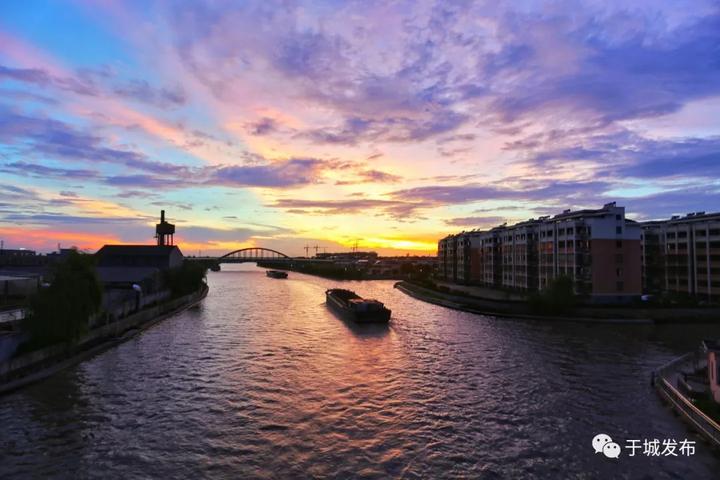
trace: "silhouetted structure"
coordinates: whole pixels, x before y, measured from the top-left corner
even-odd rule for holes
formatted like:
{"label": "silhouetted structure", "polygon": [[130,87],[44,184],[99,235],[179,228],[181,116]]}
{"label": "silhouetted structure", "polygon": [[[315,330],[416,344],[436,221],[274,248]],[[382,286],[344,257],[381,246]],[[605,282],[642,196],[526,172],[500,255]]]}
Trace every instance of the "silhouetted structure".
{"label": "silhouetted structure", "polygon": [[165,221],[165,211],[161,209],[161,216],[160,223],[156,224],[156,236],[158,246],[173,245],[174,241],[175,225]]}
{"label": "silhouetted structure", "polygon": [[151,267],[163,270],[175,268],[181,266],[183,262],[183,254],[177,246],[171,245],[105,245],[96,253],[99,267]]}

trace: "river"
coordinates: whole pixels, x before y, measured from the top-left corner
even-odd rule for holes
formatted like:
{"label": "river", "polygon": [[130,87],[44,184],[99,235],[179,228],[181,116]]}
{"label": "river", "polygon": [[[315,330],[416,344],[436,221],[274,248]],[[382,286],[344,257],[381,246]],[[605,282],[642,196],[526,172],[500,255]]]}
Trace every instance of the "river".
{"label": "river", "polygon": [[[227,266],[207,276],[211,291],[201,307],[178,314],[120,345],[28,388],[0,397],[0,478],[430,478],[713,478],[720,469],[720,456],[695,436],[660,401],[648,383],[652,369],[696,346],[703,337],[720,337],[720,329],[707,327],[594,325],[498,319],[451,310],[416,300],[393,288],[393,281],[339,282],[293,273],[284,281],[265,277],[264,270],[248,264]],[[339,284],[384,302],[394,311],[390,326],[357,326],[336,318],[324,303],[324,289]],[[694,456],[629,456],[627,449],[615,460],[594,453],[590,441],[598,433],[607,433],[621,446],[631,439],[697,440]]]}

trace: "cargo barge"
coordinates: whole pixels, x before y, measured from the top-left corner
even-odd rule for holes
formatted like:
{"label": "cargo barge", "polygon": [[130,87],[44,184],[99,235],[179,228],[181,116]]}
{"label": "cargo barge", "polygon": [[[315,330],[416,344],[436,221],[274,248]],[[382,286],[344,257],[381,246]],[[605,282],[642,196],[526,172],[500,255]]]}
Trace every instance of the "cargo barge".
{"label": "cargo barge", "polygon": [[328,306],[339,315],[359,323],[386,323],[390,320],[391,310],[385,307],[383,303],[373,299],[363,299],[354,292],[349,290],[341,289],[330,289],[326,291],[326,301]]}
{"label": "cargo barge", "polygon": [[275,270],[270,270],[266,271],[266,276],[273,278],[283,279],[288,277],[288,276],[287,272]]}

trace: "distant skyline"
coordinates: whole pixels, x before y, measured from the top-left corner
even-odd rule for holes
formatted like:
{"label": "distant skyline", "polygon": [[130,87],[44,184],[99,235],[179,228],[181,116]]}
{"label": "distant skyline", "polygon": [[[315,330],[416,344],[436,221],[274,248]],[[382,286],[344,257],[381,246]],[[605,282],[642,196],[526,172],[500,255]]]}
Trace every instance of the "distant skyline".
{"label": "distant skyline", "polygon": [[186,254],[220,253],[255,244],[300,256],[306,243],[344,251],[355,245],[387,254],[433,253],[438,239],[461,229],[483,228],[575,208],[596,208],[613,200],[626,207],[629,218],[642,220],[720,208],[720,12],[718,1],[525,1],[503,2],[439,1],[212,1],[40,1],[0,2],[0,236],[6,247],[52,251],[59,244],[93,250],[107,243],[150,243],[161,207],[177,227],[176,241]]}

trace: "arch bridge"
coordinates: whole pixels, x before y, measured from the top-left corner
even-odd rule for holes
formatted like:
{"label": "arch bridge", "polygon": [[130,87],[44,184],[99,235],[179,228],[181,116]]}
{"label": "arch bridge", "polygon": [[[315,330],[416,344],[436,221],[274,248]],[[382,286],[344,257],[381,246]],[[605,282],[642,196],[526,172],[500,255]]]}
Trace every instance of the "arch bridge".
{"label": "arch bridge", "polygon": [[260,247],[249,247],[233,251],[217,258],[218,263],[236,263],[255,262],[269,260],[292,260],[292,258],[281,252],[271,249]]}

